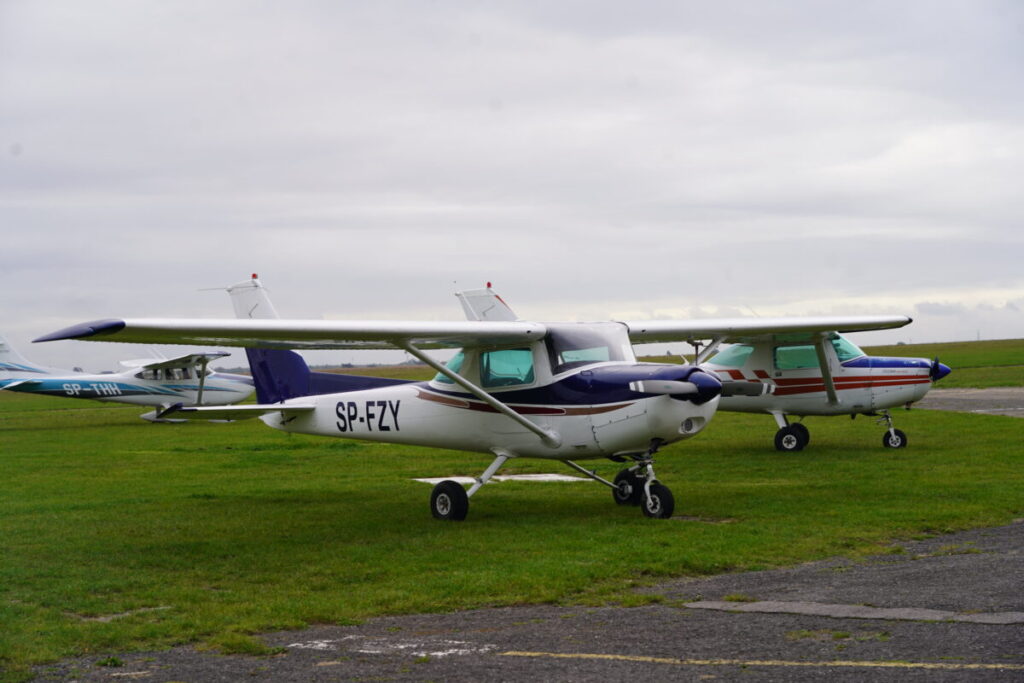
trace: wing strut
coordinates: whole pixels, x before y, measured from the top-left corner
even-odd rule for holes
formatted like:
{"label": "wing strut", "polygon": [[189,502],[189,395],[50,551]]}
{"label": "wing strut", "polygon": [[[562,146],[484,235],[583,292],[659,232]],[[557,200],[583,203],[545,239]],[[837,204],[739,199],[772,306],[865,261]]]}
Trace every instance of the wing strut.
{"label": "wing strut", "polygon": [[211,359],[204,357],[199,360],[197,364],[199,372],[199,381],[196,405],[201,407],[203,400],[203,396],[205,384],[207,366]]}
{"label": "wing strut", "polygon": [[704,363],[716,352],[718,348],[725,339],[725,336],[715,336],[712,340],[703,350],[699,350],[699,342],[692,341],[690,342],[694,347],[696,353],[693,365],[700,365]]}
{"label": "wing strut", "polygon": [[485,391],[449,369],[418,349],[411,343],[407,341],[397,341],[398,346],[429,366],[441,373],[501,413],[538,435],[544,444],[553,448],[561,446],[561,438],[557,433],[543,428],[527,419]]}
{"label": "wing strut", "polygon": [[816,336],[814,344],[815,349],[821,370],[829,405],[839,405],[840,402],[837,395],[828,355],[826,351],[825,344],[828,339],[828,333],[823,333]]}

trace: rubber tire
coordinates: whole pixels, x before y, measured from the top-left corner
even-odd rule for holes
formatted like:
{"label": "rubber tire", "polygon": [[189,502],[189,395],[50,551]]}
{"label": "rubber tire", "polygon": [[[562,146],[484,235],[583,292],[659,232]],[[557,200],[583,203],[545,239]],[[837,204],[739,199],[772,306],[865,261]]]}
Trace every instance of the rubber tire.
{"label": "rubber tire", "polygon": [[674,499],[669,489],[656,481],[649,486],[649,496],[644,496],[641,506],[644,516],[650,518],[667,519],[672,516],[674,509]]}
{"label": "rubber tire", "polygon": [[775,449],[782,452],[797,452],[803,450],[806,444],[802,437],[800,430],[794,428],[794,424],[777,430],[775,437]]}
{"label": "rubber tire", "polygon": [[883,435],[883,446],[887,448],[899,449],[907,447],[907,437],[905,433],[899,429],[895,429],[892,434],[887,430]]}
{"label": "rubber tire", "polygon": [[446,480],[439,483],[434,487],[431,497],[431,511],[434,518],[446,521],[462,521],[467,517],[469,503],[466,491],[461,484],[451,480]]}
{"label": "rubber tire", "polygon": [[[639,506],[643,496],[643,490],[644,480],[628,469],[624,469],[619,472],[614,479],[615,488],[612,490],[613,498],[617,504],[622,505]],[[629,488],[628,494],[624,494],[624,486]]]}
{"label": "rubber tire", "polygon": [[790,427],[796,431],[800,437],[803,443],[803,448],[806,448],[810,441],[810,433],[808,428],[802,423],[791,423]]}

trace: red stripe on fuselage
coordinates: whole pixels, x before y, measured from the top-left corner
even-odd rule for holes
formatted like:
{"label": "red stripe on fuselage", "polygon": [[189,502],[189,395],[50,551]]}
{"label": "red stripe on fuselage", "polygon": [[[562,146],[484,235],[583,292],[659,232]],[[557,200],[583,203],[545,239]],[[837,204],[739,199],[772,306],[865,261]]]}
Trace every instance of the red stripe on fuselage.
{"label": "red stripe on fuselage", "polygon": [[[571,416],[593,415],[609,412],[632,405],[632,403],[620,403],[604,405],[580,407],[532,406],[522,406],[508,405],[512,410],[519,414],[526,415]],[[490,405],[481,401],[473,401],[425,391],[420,389],[417,396],[420,399],[445,405],[451,407],[481,412],[498,413],[497,409]]]}

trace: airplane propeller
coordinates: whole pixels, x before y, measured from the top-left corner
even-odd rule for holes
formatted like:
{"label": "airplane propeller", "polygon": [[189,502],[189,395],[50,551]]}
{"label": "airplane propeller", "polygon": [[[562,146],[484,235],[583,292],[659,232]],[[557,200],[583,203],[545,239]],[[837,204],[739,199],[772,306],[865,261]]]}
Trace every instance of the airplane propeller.
{"label": "airplane propeller", "polygon": [[930,367],[929,376],[933,382],[940,380],[951,372],[951,368],[941,363],[938,357],[935,357]]}

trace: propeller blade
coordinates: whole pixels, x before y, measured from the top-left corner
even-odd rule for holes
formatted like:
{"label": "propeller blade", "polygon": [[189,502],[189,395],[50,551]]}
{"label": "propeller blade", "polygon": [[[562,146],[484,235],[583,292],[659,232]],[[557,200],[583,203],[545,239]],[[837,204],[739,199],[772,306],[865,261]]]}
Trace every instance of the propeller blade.
{"label": "propeller blade", "polygon": [[631,390],[636,392],[643,393],[665,395],[690,395],[697,394],[700,389],[695,383],[685,381],[663,380],[643,380],[631,382],[629,386]]}
{"label": "propeller blade", "polygon": [[775,386],[767,383],[746,381],[726,381],[722,383],[722,397],[737,396],[742,396],[757,397],[769,394],[774,393]]}

